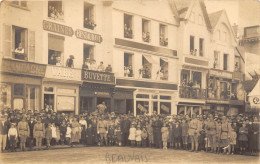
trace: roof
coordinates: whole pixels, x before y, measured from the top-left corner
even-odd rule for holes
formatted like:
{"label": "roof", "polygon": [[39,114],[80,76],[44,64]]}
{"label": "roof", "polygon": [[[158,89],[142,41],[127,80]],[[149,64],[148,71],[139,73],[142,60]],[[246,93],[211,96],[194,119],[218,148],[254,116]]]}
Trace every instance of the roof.
{"label": "roof", "polygon": [[221,10],[213,13],[207,14],[209,15],[209,19],[211,24],[214,29],[217,24],[221,16],[224,11],[225,10]]}
{"label": "roof", "polygon": [[247,93],[251,92],[254,88],[257,83],[257,80],[247,80],[243,82],[242,83],[244,88]]}
{"label": "roof", "polygon": [[174,0],[175,5],[178,12],[180,18],[184,19],[188,10],[188,9],[192,2],[191,0]]}
{"label": "roof", "polygon": [[250,92],[248,96],[260,96],[260,78],[257,83],[254,87],[252,91]]}

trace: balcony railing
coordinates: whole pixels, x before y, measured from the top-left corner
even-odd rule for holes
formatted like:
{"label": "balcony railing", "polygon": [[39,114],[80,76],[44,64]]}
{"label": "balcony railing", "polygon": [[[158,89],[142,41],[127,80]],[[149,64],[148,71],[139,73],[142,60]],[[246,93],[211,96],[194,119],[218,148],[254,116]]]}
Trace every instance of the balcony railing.
{"label": "balcony railing", "polygon": [[206,89],[203,89],[191,87],[185,87],[181,86],[180,88],[179,86],[179,94],[180,98],[196,99],[205,99],[206,97]]}

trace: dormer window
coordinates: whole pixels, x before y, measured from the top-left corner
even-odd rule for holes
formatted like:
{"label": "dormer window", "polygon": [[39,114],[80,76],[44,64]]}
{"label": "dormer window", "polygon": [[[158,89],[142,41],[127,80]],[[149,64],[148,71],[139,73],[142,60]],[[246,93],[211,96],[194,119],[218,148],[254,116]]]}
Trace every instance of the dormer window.
{"label": "dormer window", "polygon": [[84,5],[84,27],[89,29],[94,30],[95,27],[97,26],[95,22],[94,15],[94,5],[90,4],[85,2]]}
{"label": "dormer window", "polygon": [[150,33],[150,21],[148,20],[142,19],[142,38],[144,42],[148,42],[149,43],[151,39],[150,36],[151,38]]}

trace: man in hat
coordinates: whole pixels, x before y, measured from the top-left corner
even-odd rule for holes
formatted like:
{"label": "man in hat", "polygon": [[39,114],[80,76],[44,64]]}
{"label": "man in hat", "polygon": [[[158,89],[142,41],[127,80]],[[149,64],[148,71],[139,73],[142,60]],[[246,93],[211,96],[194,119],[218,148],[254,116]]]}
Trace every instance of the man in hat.
{"label": "man in hat", "polygon": [[198,149],[198,138],[199,122],[196,116],[196,114],[192,114],[192,118],[190,122],[189,123],[189,131],[188,129],[189,136],[191,140],[191,151],[196,151],[197,153]]}
{"label": "man in hat", "polygon": [[41,121],[41,117],[38,117],[37,121],[33,128],[33,136],[36,140],[36,149],[39,150],[41,149],[42,141],[43,137],[44,139],[45,133],[45,127],[43,123]]}
{"label": "man in hat", "polygon": [[123,116],[125,117],[121,120],[120,124],[122,133],[122,145],[124,146],[128,146],[129,144],[128,145],[128,140],[130,125],[131,123],[127,117],[128,116]]}
{"label": "man in hat", "polygon": [[97,134],[101,135],[100,136],[100,142],[102,143],[104,140],[106,145],[107,145],[107,137],[108,129],[108,125],[106,121],[105,119],[104,121],[104,115],[101,115],[101,117],[97,124]]}
{"label": "man in hat", "polygon": [[20,140],[20,147],[22,151],[25,151],[25,145],[27,137],[30,135],[30,129],[28,123],[26,119],[26,116],[24,115],[22,120],[18,123],[18,128],[17,126],[18,132],[18,133]]}
{"label": "man in hat", "polygon": [[6,148],[7,140],[7,135],[10,125],[9,121],[7,120],[8,116],[6,113],[5,115],[1,116],[0,131],[0,147],[2,152],[4,152]]}
{"label": "man in hat", "polygon": [[211,151],[212,153],[215,149],[214,148],[215,142],[216,128],[216,124],[213,118],[213,115],[211,114],[209,114],[209,119],[206,124],[205,127],[205,129],[207,136],[208,139],[206,144],[211,146]]}
{"label": "man in hat", "polygon": [[154,141],[156,148],[162,148],[162,141],[161,136],[162,138],[161,130],[163,123],[159,120],[159,116],[156,116],[155,120],[152,124],[153,129]]}
{"label": "man in hat", "polygon": [[74,56],[73,55],[69,55],[71,56],[67,59],[66,63],[66,67],[74,68],[74,64],[73,59],[74,61]]}
{"label": "man in hat", "polygon": [[27,141],[29,148],[30,146],[30,150],[32,150],[33,146],[33,139],[34,141],[33,132],[34,126],[36,123],[34,117],[33,116],[29,118],[31,119],[27,121],[29,122],[28,123],[30,130],[30,135],[27,139],[28,143]]}

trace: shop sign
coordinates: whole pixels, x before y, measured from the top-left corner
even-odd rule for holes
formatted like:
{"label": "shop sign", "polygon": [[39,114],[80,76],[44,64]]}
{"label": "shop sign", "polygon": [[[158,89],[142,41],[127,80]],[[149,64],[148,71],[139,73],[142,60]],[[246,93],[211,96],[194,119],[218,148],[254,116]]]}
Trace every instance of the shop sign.
{"label": "shop sign", "polygon": [[47,66],[46,76],[47,78],[62,79],[66,80],[81,81],[81,71],[80,69],[76,69],[64,67],[54,66]]}
{"label": "shop sign", "polygon": [[43,21],[43,28],[44,30],[52,32],[57,33],[64,35],[71,36],[69,37],[73,36],[74,32],[72,28],[72,27],[67,26],[51,22],[44,20]]}
{"label": "shop sign", "polygon": [[230,72],[223,71],[217,70],[210,70],[209,73],[211,76],[222,77],[232,79],[233,74]]}
{"label": "shop sign", "polygon": [[170,112],[169,107],[165,106],[166,105],[161,105],[161,109],[166,112],[169,113]]}
{"label": "shop sign", "polygon": [[46,65],[36,64],[37,63],[32,63],[21,61],[17,61],[6,59],[5,58],[2,62],[1,70],[5,72],[15,73],[20,74],[36,76],[45,77]]}
{"label": "shop sign", "polygon": [[222,104],[229,104],[229,101],[219,100],[207,100],[207,103],[211,103]]}
{"label": "shop sign", "polygon": [[102,83],[111,84],[115,84],[115,78],[113,73],[103,72],[88,70],[83,70],[83,75],[82,79],[85,81],[90,82]]}
{"label": "shop sign", "polygon": [[141,110],[143,112],[147,112],[147,109],[143,106],[140,104],[138,104],[137,108]]}
{"label": "shop sign", "polygon": [[101,35],[96,34],[81,30],[77,29],[75,32],[75,36],[80,39],[86,40],[98,43],[101,43],[103,39],[102,39]]}
{"label": "shop sign", "polygon": [[109,96],[111,95],[107,92],[95,92],[95,95],[102,96]]}

